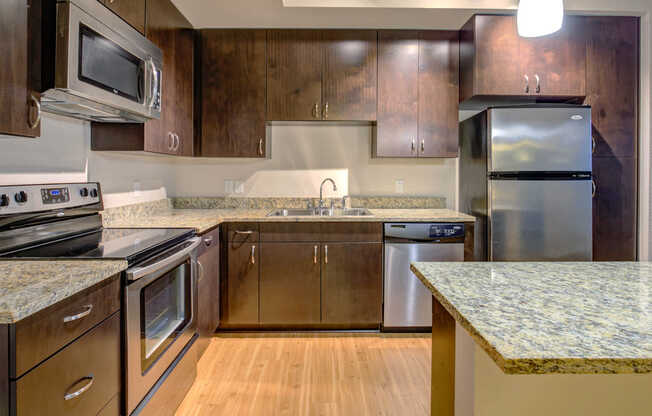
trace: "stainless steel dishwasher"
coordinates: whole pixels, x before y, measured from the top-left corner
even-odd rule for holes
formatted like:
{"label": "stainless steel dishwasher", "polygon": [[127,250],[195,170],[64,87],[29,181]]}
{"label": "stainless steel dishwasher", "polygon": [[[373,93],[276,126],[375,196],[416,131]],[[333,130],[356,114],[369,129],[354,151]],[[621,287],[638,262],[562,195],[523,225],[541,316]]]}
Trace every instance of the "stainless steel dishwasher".
{"label": "stainless steel dishwasher", "polygon": [[384,275],[384,308],[383,329],[390,331],[394,330],[425,329],[432,326],[432,294],[410,270],[410,264],[415,261],[436,262],[455,262],[464,260],[464,238],[465,228],[464,224],[454,223],[385,223],[384,228],[384,248],[385,252]]}

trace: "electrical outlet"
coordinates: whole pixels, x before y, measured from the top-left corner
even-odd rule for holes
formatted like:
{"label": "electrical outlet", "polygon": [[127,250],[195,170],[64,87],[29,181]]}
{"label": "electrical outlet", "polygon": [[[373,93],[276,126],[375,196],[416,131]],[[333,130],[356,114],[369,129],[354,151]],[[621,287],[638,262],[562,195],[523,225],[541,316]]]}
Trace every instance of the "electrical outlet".
{"label": "electrical outlet", "polygon": [[237,194],[243,194],[244,192],[244,182],[242,181],[235,181],[235,185],[234,186],[236,195]]}
{"label": "electrical outlet", "polygon": [[395,181],[395,192],[400,194],[404,193],[404,187],[405,183],[404,180],[400,179]]}
{"label": "electrical outlet", "polygon": [[233,194],[234,192],[234,182],[235,181],[226,179],[225,181],[224,179],[224,189],[226,194]]}

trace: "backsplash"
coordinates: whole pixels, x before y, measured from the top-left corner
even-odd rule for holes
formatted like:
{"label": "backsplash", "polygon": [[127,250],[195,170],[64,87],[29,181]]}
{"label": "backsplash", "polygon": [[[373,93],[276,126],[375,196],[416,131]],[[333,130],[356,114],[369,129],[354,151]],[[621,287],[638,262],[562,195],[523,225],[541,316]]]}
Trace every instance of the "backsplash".
{"label": "backsplash", "polygon": [[[177,209],[267,209],[290,208],[305,208],[310,201],[314,207],[318,204],[319,198],[294,198],[286,197],[254,198],[228,197],[178,197],[171,198],[173,207]],[[379,196],[351,196],[350,201],[351,207],[398,209],[413,209],[428,208],[433,209],[446,208],[446,197],[423,197],[419,196],[411,197]],[[338,207],[341,203],[341,198],[325,198],[325,206],[329,207],[332,200]]]}

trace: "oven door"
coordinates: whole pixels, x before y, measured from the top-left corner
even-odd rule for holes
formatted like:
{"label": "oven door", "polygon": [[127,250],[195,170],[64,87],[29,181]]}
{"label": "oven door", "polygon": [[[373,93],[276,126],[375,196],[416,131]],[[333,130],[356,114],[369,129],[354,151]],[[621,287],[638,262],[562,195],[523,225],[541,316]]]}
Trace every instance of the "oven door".
{"label": "oven door", "polygon": [[127,376],[127,401],[128,415],[134,410],[190,340],[196,332],[197,299],[197,275],[196,255],[201,239],[193,238],[177,246],[126,272],[128,282],[125,291],[125,316]]}
{"label": "oven door", "polygon": [[[82,112],[85,106],[92,116],[92,110],[98,111],[96,117],[100,118],[106,107],[116,108],[145,118],[160,118],[161,103],[162,53],[155,45],[96,0],[84,0],[79,2],[62,2],[57,4],[57,29],[55,65],[55,87],[60,95],[54,94],[54,99],[60,98],[62,92],[91,101],[83,103],[68,99],[65,101],[75,102],[75,111]],[[46,102],[49,94],[45,92]],[[102,105],[97,107],[94,102]]]}

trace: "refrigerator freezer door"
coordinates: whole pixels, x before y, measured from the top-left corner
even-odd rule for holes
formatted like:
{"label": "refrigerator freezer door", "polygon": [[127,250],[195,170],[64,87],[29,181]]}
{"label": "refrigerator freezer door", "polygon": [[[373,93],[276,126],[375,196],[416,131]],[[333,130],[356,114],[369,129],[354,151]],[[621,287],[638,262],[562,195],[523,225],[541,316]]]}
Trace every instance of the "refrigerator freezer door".
{"label": "refrigerator freezer door", "polygon": [[537,108],[493,108],[488,110],[488,172],[591,172],[592,168],[591,107],[539,107]]}
{"label": "refrigerator freezer door", "polygon": [[590,180],[489,180],[489,257],[491,261],[592,261],[592,184]]}

